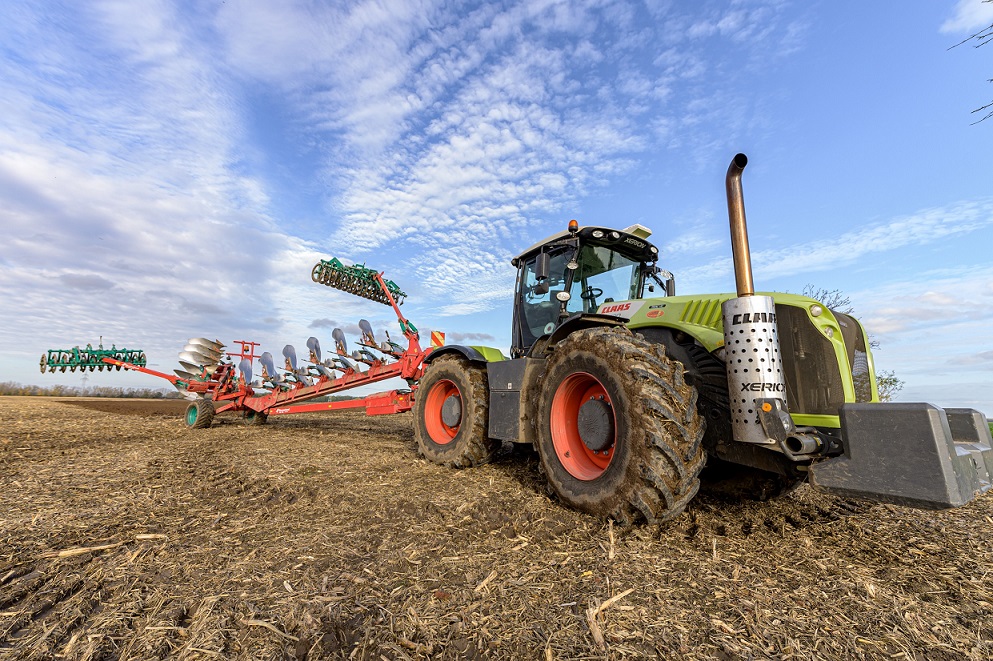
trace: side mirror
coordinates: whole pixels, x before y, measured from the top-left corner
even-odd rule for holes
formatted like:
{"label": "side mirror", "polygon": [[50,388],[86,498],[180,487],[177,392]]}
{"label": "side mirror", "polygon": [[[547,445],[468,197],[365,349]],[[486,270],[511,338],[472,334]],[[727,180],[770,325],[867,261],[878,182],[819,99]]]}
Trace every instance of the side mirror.
{"label": "side mirror", "polygon": [[665,285],[666,295],[669,297],[675,296],[675,281],[674,276],[670,275],[665,281]]}
{"label": "side mirror", "polygon": [[[549,276],[550,268],[550,256],[546,253],[542,252],[537,255],[535,266],[535,275],[538,282],[546,281]],[[545,291],[547,292],[547,286]]]}

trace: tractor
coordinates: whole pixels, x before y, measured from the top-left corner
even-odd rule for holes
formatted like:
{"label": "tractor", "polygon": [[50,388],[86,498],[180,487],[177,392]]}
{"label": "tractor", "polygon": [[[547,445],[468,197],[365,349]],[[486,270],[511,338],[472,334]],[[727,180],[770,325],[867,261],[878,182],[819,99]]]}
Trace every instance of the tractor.
{"label": "tractor", "polygon": [[942,409],[929,404],[879,402],[871,346],[859,321],[804,295],[754,292],[741,181],[747,158],[739,153],[729,165],[726,182],[736,293],[676,296],[674,276],[658,266],[659,250],[648,241],[650,230],[637,224],[622,230],[569,222],[568,228],[526,249],[510,262],[517,270],[509,359],[491,347],[448,345],[432,350],[414,396],[415,433],[420,453],[433,462],[462,469],[488,462],[504,441],[536,448],[551,490],[570,507],[623,522],[665,522],[681,513],[702,487],[761,500],[786,494],[806,481],[822,491],[848,497],[933,509],[959,506],[990,489],[993,458],[989,428],[982,413],[967,409]]}

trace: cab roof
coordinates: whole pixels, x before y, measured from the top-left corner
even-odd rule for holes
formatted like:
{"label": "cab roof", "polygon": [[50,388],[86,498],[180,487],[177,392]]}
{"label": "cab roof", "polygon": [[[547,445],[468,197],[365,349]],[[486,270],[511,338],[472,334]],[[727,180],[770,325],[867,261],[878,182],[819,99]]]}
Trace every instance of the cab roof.
{"label": "cab roof", "polygon": [[[580,226],[576,234],[584,241],[610,247],[615,246],[630,254],[638,255],[641,261],[656,261],[659,255],[658,249],[646,239],[652,234],[651,230],[639,224],[635,224],[621,230],[598,226]],[[511,264],[516,267],[522,260],[530,257],[537,253],[544,247],[558,242],[571,236],[569,230],[564,230],[548,237],[534,244],[511,260]],[[593,233],[598,230],[604,234],[601,238],[594,237]]]}

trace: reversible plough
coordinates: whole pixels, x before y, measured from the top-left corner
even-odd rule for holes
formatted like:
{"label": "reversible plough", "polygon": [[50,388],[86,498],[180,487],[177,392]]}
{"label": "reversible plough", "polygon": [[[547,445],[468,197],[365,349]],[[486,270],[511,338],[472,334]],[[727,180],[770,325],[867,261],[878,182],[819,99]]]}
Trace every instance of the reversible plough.
{"label": "reversible plough", "polygon": [[[185,396],[193,401],[186,414],[187,425],[198,428],[209,426],[217,413],[237,412],[250,424],[264,424],[268,416],[363,407],[369,415],[391,414],[410,410],[413,406],[412,393],[424,369],[424,359],[433,349],[420,347],[418,329],[402,315],[399,307],[406,295],[394,282],[384,279],[381,273],[361,265],[348,266],[334,258],[320,261],[313,269],[312,278],[315,282],[391,306],[396,314],[407,347],[394,342],[387,331],[385,341],[377,342],[371,324],[363,318],[359,323],[361,334],[357,349],[349,353],[345,333],[339,328],[333,329],[334,353],[325,357],[317,337],[307,339],[307,358],[300,361],[293,345],[282,348],[282,367],[278,367],[271,352],[255,353],[260,343],[236,339],[237,351],[230,351],[218,340],[191,337],[179,355],[180,368],[169,374],[147,368],[144,351],[91,349],[49,350],[41,359],[42,371],[122,369],[140,372],[167,380]],[[342,401],[301,403],[397,377],[404,379],[410,387]],[[260,367],[259,379],[254,379],[256,360]]]}

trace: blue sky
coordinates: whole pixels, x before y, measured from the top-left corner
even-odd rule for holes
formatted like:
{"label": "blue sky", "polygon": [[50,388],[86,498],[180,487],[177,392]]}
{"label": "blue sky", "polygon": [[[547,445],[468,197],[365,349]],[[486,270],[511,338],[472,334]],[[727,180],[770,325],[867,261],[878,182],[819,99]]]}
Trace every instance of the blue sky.
{"label": "blue sky", "polygon": [[[286,342],[301,348],[310,334],[330,345],[330,327],[368,318],[378,330],[396,327],[388,308],[311,283],[309,270],[319,258],[331,255],[382,269],[411,295],[403,310],[420,328],[446,330],[450,341],[509,346],[514,253],[578,218],[582,224],[649,226],[681,294],[733,289],[723,178],[732,155],[746,152],[745,195],[757,288],[800,292],[806,285],[843,290],[881,344],[875,360],[907,381],[900,400],[975,407],[993,415],[993,189],[989,172],[993,120],[976,125],[969,111],[993,99],[993,48],[948,47],[993,21],[993,5],[976,0],[904,3],[615,0],[462,3],[406,0],[355,2],[10,2],[0,27],[0,224],[0,381],[79,384],[80,374],[39,375],[36,364],[41,351],[97,341],[142,348],[159,368],[169,372],[187,336],[254,340],[276,354]],[[90,384],[162,386],[156,378],[115,372],[91,374]]]}

